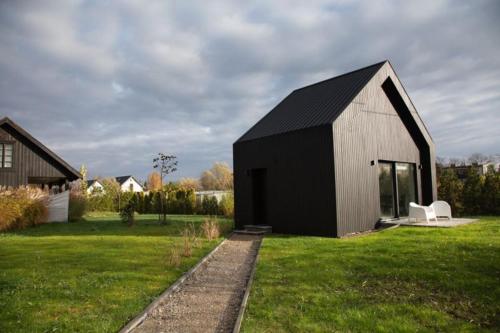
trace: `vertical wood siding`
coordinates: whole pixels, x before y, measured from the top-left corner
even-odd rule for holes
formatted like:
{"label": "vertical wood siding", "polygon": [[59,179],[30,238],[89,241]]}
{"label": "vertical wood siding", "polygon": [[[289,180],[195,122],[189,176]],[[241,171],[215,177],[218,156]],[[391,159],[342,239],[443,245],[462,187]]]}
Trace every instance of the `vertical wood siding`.
{"label": "vertical wood siding", "polygon": [[[427,204],[436,199],[435,156],[434,145],[422,121],[389,63],[385,62],[345,110],[329,125],[318,126],[246,141],[236,142],[233,147],[235,192],[235,224],[239,228],[246,224],[260,223],[253,220],[251,179],[247,170],[266,167],[268,184],[268,220],[275,232],[331,236],[341,236],[351,233],[373,229],[380,217],[380,205],[377,161],[382,160],[411,163],[422,165],[422,169],[417,168],[417,187],[418,201]],[[303,101],[306,105],[317,103],[314,95]],[[302,120],[302,125],[306,127],[312,124]],[[302,116],[309,114],[304,108]]]}
{"label": "vertical wood siding", "polygon": [[28,182],[28,177],[67,177],[62,171],[55,167],[53,161],[35,146],[26,140],[19,136],[13,131],[9,131],[8,129],[0,128],[0,138],[4,141],[11,141],[14,143],[13,160],[13,168],[0,168],[0,185],[9,186],[13,186],[26,185]]}
{"label": "vertical wood siding", "polygon": [[251,178],[247,171],[252,169],[263,168],[267,169],[267,209],[268,213],[267,220],[273,228],[273,232],[297,234],[336,236],[335,217],[335,193],[333,159],[332,126],[327,126],[301,130],[254,140],[238,142],[233,145],[234,167],[235,197],[235,223],[237,228],[241,228],[246,224],[259,224],[253,219]]}
{"label": "vertical wood siding", "polygon": [[[409,108],[415,122],[422,122],[405,93],[390,65],[386,63],[345,110],[335,121],[333,126],[337,211],[337,232],[339,236],[355,232],[373,229],[380,216],[380,203],[377,164],[371,166],[371,161],[385,160],[403,162],[414,163],[418,166],[421,162],[421,153],[425,147],[419,146],[409,131],[419,131],[426,128],[410,128],[405,124],[382,88],[382,85],[388,76],[392,79]],[[417,177],[418,199],[422,202],[422,171],[417,168]],[[432,143],[426,150],[428,156],[433,150]],[[427,160],[432,160],[434,156],[430,156]]]}

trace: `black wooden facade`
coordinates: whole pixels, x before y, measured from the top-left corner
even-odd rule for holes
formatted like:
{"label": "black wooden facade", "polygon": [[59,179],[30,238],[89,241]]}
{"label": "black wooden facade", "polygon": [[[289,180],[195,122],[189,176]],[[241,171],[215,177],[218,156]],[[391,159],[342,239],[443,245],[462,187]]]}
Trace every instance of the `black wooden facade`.
{"label": "black wooden facade", "polygon": [[[18,125],[8,118],[0,119],[0,145],[2,145],[0,151],[4,156],[0,157],[0,186],[8,186],[17,187],[23,185],[37,185],[42,186],[46,185],[51,186],[56,185],[60,186],[68,182],[73,181],[81,177],[79,173],[58,156],[33,137]],[[6,152],[8,147],[8,157]]]}
{"label": "black wooden facade", "polygon": [[391,163],[394,167],[393,217],[404,216],[404,196],[398,193],[399,169],[413,170],[412,180],[405,180],[415,188],[413,200],[427,205],[436,199],[435,158],[433,141],[389,62],[385,61],[374,65],[296,90],[287,97],[238,140],[233,144],[235,200],[235,221],[237,229],[249,224],[271,224],[274,232],[339,237],[352,233],[373,229],[382,216],[381,201],[387,200],[381,195],[380,166],[384,163]]}

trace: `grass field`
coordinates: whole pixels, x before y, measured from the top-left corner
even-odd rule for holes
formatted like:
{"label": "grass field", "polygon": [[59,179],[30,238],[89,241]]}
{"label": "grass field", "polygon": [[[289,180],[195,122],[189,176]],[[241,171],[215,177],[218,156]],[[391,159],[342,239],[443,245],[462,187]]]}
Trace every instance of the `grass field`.
{"label": "grass field", "polygon": [[465,332],[500,332],[500,218],[483,218],[480,222],[451,229],[404,227],[347,239],[334,239],[315,237],[290,237],[274,235],[265,238],[260,252],[256,275],[243,325],[243,332]]}
{"label": "grass field", "polygon": [[[221,240],[203,241],[194,250],[191,258],[183,258],[178,269],[168,264],[169,250],[174,246],[181,246],[183,241],[181,233],[186,223],[192,222],[199,227],[204,218],[199,216],[169,216],[170,225],[159,225],[155,215],[140,216],[136,226],[128,227],[120,222],[116,214],[96,214],[81,222],[64,224],[48,224],[20,231],[0,234],[0,332],[115,332],[138,313],[158,295],[218,244]],[[220,219],[225,225],[231,225],[233,221]]]}

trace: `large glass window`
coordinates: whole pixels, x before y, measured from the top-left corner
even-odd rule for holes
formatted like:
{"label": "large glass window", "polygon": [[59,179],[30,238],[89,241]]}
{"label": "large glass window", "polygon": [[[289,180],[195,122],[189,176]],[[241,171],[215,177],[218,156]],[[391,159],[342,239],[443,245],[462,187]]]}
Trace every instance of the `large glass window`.
{"label": "large glass window", "polygon": [[416,202],[416,195],[415,172],[415,165],[407,163],[396,163],[396,174],[398,190],[398,194],[399,216],[408,216],[409,210],[409,202]]}
{"label": "large glass window", "polygon": [[395,217],[408,216],[410,202],[416,202],[417,198],[416,183],[416,171],[415,164],[409,163],[398,163],[394,162],[380,161],[379,164],[379,178],[380,200],[380,210],[382,218],[390,218]]}
{"label": "large glass window", "polygon": [[12,167],[13,155],[13,146],[12,144],[0,143],[0,168],[10,168]]}
{"label": "large glass window", "polygon": [[380,201],[381,217],[386,218],[395,217],[394,200],[394,194],[393,171],[393,164],[380,162],[379,165],[379,177],[380,197]]}

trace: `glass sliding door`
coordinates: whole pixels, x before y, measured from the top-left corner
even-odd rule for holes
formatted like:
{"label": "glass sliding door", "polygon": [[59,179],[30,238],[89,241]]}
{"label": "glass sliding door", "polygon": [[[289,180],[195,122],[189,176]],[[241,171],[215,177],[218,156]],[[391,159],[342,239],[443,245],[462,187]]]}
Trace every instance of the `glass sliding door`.
{"label": "glass sliding door", "polygon": [[415,172],[415,165],[408,163],[396,163],[396,172],[397,186],[398,200],[399,216],[408,216],[409,210],[409,202],[416,202],[416,195]]}
{"label": "glass sliding door", "polygon": [[383,219],[398,217],[408,216],[410,202],[417,202],[416,175],[416,169],[415,164],[409,163],[402,163],[386,161],[379,161],[378,166],[378,170],[380,197],[380,217]]}
{"label": "glass sliding door", "polygon": [[396,213],[394,203],[395,203],[394,196],[394,180],[393,163],[379,162],[379,178],[380,198],[380,202],[381,218],[390,218],[395,217]]}

